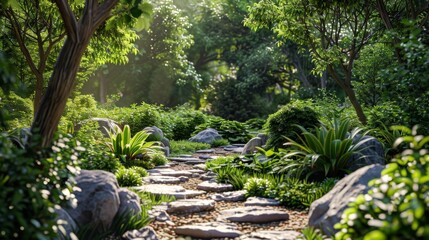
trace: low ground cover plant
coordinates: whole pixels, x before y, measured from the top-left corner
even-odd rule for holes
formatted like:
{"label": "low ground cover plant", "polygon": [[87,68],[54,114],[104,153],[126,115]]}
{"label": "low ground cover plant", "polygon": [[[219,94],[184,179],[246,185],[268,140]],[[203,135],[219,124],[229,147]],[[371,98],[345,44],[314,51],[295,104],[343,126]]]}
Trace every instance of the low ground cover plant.
{"label": "low ground cover plant", "polygon": [[181,140],[177,141],[170,141],[170,151],[172,155],[191,154],[198,150],[207,149],[211,147],[210,144],[195,142],[188,141],[184,140]]}

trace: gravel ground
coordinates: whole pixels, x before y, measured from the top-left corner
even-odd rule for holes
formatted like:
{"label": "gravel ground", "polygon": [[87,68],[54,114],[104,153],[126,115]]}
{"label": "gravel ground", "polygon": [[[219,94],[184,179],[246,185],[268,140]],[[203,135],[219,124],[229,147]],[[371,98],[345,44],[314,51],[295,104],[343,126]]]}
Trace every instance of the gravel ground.
{"label": "gravel ground", "polygon": [[[189,224],[198,223],[212,222],[216,220],[222,210],[240,207],[244,207],[244,202],[216,202],[215,210],[208,212],[189,214],[170,214],[173,223],[158,222],[154,222],[150,224],[157,233],[160,239],[192,239],[188,237],[184,238],[176,235],[174,231],[175,227]],[[245,234],[262,230],[274,230],[278,231],[293,230],[299,231],[307,226],[308,218],[308,211],[302,210],[294,210],[283,207],[279,207],[289,214],[289,221],[276,222],[267,224],[259,224],[241,223],[237,224],[237,228]],[[202,180],[195,178],[190,178],[188,182],[182,183],[180,185],[187,189],[196,189],[196,187]],[[193,167],[182,163],[174,166],[173,169],[180,170],[189,170]],[[211,199],[210,197],[211,193],[196,197],[200,199]]]}

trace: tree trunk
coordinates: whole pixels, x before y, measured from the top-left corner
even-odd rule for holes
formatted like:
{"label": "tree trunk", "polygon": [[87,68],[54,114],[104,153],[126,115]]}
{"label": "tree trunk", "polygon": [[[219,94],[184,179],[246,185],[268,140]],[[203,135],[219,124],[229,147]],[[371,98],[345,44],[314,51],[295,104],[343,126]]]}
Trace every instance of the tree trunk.
{"label": "tree trunk", "polygon": [[327,69],[329,73],[335,81],[341,88],[346,94],[354,108],[359,119],[359,120],[362,124],[366,125],[367,121],[367,119],[359,102],[357,99],[356,95],[350,83],[350,79],[343,81],[341,80],[335,71],[332,65],[328,65]]}
{"label": "tree trunk", "polygon": [[72,91],[75,83],[76,74],[77,74],[81,59],[86,48],[89,42],[89,36],[81,36],[80,42],[75,42],[69,38],[67,38],[59,56],[48,86],[36,113],[32,127],[32,132],[42,136],[42,147],[46,147],[50,145],[53,138],[61,117],[65,108],[66,102]]}
{"label": "tree trunk", "polygon": [[40,104],[43,94],[43,88],[44,82],[43,75],[38,73],[35,73],[36,79],[35,91],[35,95],[33,103],[34,117],[36,113]]}

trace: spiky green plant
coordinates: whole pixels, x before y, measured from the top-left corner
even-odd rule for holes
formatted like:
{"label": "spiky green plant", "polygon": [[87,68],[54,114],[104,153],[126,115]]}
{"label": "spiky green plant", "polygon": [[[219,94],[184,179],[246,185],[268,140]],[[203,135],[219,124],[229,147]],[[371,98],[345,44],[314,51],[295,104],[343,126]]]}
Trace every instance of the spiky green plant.
{"label": "spiky green plant", "polygon": [[348,172],[347,167],[350,163],[351,155],[358,154],[362,150],[365,143],[372,138],[363,138],[368,132],[362,133],[362,129],[356,127],[348,134],[349,126],[349,120],[341,120],[335,119],[329,128],[324,126],[314,129],[314,133],[307,130],[301,126],[298,126],[302,132],[303,137],[298,135],[300,142],[287,138],[289,140],[284,145],[290,149],[283,157],[274,169],[275,172],[282,173],[287,173],[295,177],[310,179],[311,176],[324,178],[329,177],[341,177]]}
{"label": "spiky green plant", "polygon": [[137,132],[134,136],[131,136],[131,131],[129,126],[125,125],[123,131],[119,127],[115,127],[116,133],[109,133],[110,141],[106,143],[115,156],[123,160],[131,160],[135,158],[140,154],[152,154],[155,150],[160,149],[159,143],[154,141],[146,141],[149,135],[149,134],[144,131]]}

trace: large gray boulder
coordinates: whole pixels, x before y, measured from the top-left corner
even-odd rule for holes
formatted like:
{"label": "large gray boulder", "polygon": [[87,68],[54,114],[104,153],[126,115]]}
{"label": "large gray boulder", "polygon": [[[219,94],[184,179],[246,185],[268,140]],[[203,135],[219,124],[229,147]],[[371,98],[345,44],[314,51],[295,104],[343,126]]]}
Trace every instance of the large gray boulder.
{"label": "large gray boulder", "polygon": [[369,136],[364,136],[358,135],[354,138],[354,142],[355,140],[362,138],[362,142],[363,141],[367,141],[362,145],[362,150],[358,154],[354,154],[349,161],[349,165],[347,167],[350,171],[354,171],[362,167],[370,165],[375,164],[385,165],[384,150],[383,146],[376,138]]}
{"label": "large gray boulder", "polygon": [[119,188],[115,175],[109,172],[98,170],[89,171],[87,170],[82,170],[80,174],[75,178],[77,187],[81,189],[81,191],[75,191],[74,194],[78,202],[76,208],[70,208],[66,209],[69,215],[81,226],[89,225],[90,226],[98,226],[102,228],[108,228],[111,224],[119,208],[120,200],[118,192]]}
{"label": "large gray boulder", "polygon": [[220,134],[214,129],[210,128],[208,128],[200,132],[196,135],[190,138],[189,141],[195,142],[199,142],[203,143],[212,144],[215,140],[220,139],[222,138]]}
{"label": "large gray boulder", "polygon": [[147,141],[156,141],[160,142],[163,148],[163,150],[166,156],[169,156],[170,150],[170,144],[169,140],[165,137],[163,131],[159,128],[155,126],[151,126],[153,127],[146,127],[142,130],[149,134],[149,136],[147,139]]}
{"label": "large gray boulder", "polygon": [[99,129],[102,133],[104,137],[109,137],[109,132],[115,133],[116,131],[116,129],[115,128],[119,126],[119,124],[113,120],[106,118],[90,118],[79,123],[74,127],[74,131],[76,132],[79,131],[82,126],[87,123],[92,121],[93,122],[97,122],[99,126],[98,131]]}
{"label": "large gray boulder", "polygon": [[309,214],[309,225],[320,229],[327,235],[335,235],[334,225],[339,222],[344,211],[350,202],[359,195],[367,193],[370,188],[368,186],[368,182],[375,178],[379,178],[384,167],[381,165],[372,165],[361,168],[340,180],[334,187],[333,189],[321,198],[311,204]]}
{"label": "large gray boulder", "polygon": [[257,152],[256,146],[257,147],[262,147],[263,145],[262,139],[259,137],[254,137],[246,143],[246,144],[243,148],[242,152],[240,153],[243,155],[249,154],[253,154],[253,153]]}
{"label": "large gray boulder", "polygon": [[119,208],[117,214],[128,214],[139,215],[142,211],[140,203],[140,197],[135,193],[125,188],[120,188],[118,191],[120,202]]}
{"label": "large gray boulder", "polygon": [[71,217],[64,209],[59,207],[54,210],[57,215],[55,222],[58,222],[59,224],[57,232],[58,236],[58,239],[62,240],[65,239],[73,239],[72,236],[78,229],[78,227],[74,220]]}

